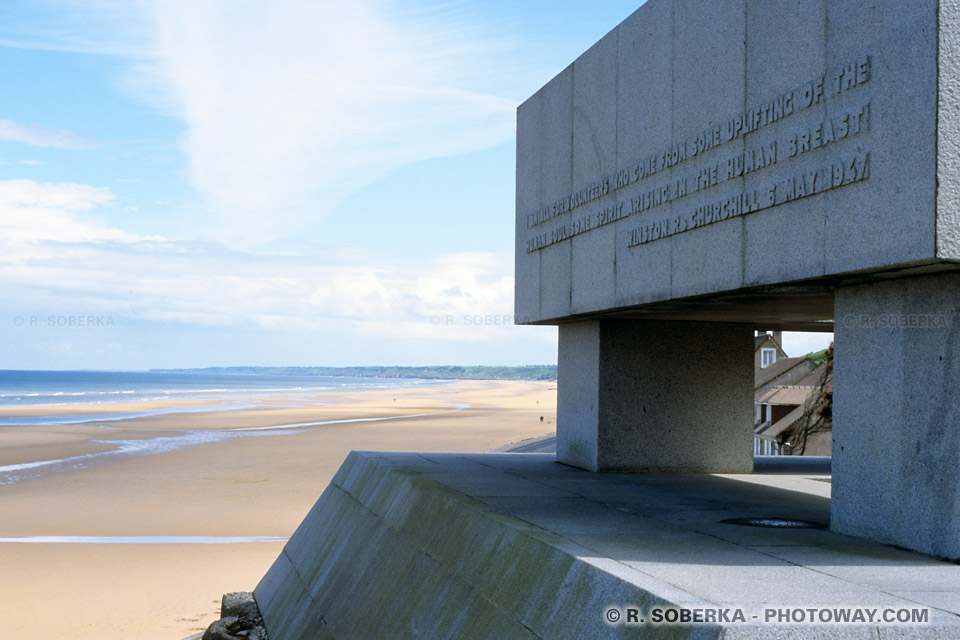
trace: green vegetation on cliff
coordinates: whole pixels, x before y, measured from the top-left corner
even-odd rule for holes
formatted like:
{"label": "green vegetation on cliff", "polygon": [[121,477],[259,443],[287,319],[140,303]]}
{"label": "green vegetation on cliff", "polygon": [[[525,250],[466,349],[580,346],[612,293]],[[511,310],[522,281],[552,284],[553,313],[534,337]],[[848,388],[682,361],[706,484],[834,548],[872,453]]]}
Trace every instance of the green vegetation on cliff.
{"label": "green vegetation on cliff", "polygon": [[827,361],[828,355],[828,349],[824,349],[819,351],[806,354],[806,356],[812,359],[818,366],[822,364]]}

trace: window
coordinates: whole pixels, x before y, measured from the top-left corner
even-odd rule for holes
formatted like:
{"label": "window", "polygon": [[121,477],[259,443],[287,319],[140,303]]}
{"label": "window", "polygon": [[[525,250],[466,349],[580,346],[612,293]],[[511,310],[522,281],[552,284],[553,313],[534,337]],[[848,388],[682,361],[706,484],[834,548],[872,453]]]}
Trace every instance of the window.
{"label": "window", "polygon": [[775,363],[776,359],[776,348],[762,348],[761,351],[761,368],[765,368]]}

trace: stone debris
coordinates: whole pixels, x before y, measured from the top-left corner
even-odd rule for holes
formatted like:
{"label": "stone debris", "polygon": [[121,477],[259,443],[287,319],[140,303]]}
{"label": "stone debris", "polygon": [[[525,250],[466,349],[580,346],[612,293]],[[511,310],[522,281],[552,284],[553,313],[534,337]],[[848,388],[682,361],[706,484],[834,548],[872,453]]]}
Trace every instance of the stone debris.
{"label": "stone debris", "polygon": [[210,625],[203,634],[201,640],[268,640],[268,638],[258,606],[251,592],[231,592],[223,595],[221,606],[221,618]]}

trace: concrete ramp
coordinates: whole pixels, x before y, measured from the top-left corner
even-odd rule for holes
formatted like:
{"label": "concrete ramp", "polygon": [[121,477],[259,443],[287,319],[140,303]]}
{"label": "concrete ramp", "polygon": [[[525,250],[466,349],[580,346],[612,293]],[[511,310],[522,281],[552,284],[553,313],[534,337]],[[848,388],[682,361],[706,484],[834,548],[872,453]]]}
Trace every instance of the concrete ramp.
{"label": "concrete ramp", "polygon": [[[888,629],[899,638],[960,637],[960,567],[922,555],[817,529],[766,529],[723,523],[726,519],[787,517],[825,523],[829,520],[829,485],[819,470],[809,468],[796,472],[760,464],[771,472],[736,476],[593,474],[559,464],[549,454],[433,454],[353,452],[254,592],[271,640],[299,640],[387,638],[526,638],[871,638]],[[925,609],[930,617],[926,624],[816,626],[762,620],[765,607],[857,607],[898,610]],[[696,611],[742,611],[748,620],[700,622],[696,624],[653,624],[652,612],[666,609]],[[646,617],[644,624],[626,624],[631,613]]]}

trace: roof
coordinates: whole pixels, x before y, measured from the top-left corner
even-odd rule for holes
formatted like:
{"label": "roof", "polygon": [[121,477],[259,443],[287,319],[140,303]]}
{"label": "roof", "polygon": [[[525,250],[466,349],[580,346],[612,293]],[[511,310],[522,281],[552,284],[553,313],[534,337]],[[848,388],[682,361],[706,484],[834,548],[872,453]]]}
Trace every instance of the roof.
{"label": "roof", "polygon": [[[823,382],[823,378],[827,373],[827,363],[822,363],[815,368],[815,370],[801,380],[796,383],[800,386],[815,386],[819,387]],[[832,376],[827,381],[826,387],[832,391]]]}
{"label": "roof", "polygon": [[760,388],[808,360],[813,361],[805,356],[790,358],[782,358],[765,368],[760,368],[755,370],[755,389]]}
{"label": "roof", "polygon": [[782,347],[772,335],[768,334],[762,334],[755,336],[755,352],[760,349],[763,344],[767,342],[771,342],[778,350],[780,352],[786,355],[786,353]]}
{"label": "roof", "polygon": [[788,385],[786,386],[775,386],[764,392],[756,402],[760,404],[781,405],[802,405],[810,395],[816,391],[817,387],[812,386]]}
{"label": "roof", "polygon": [[768,436],[775,437],[794,425],[803,417],[803,405],[797,407],[785,416],[765,429],[761,429],[756,433]]}

